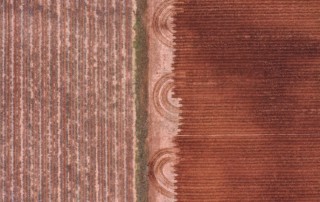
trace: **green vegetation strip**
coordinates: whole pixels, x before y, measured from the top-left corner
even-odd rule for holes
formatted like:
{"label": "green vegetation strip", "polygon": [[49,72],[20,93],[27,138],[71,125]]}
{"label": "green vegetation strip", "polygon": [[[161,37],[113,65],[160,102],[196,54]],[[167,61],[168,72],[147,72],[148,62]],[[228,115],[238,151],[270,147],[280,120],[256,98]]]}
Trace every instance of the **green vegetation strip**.
{"label": "green vegetation strip", "polygon": [[136,19],[135,28],[136,36],[134,44],[136,55],[135,61],[136,65],[135,74],[135,90],[136,96],[135,100],[136,108],[136,157],[136,196],[138,202],[146,202],[148,199],[148,180],[147,176],[148,170],[147,162],[148,158],[148,151],[146,141],[147,136],[148,132],[148,69],[148,56],[147,35],[145,26],[143,22],[143,17],[145,13],[147,6],[147,0],[136,0],[137,7],[136,14]]}

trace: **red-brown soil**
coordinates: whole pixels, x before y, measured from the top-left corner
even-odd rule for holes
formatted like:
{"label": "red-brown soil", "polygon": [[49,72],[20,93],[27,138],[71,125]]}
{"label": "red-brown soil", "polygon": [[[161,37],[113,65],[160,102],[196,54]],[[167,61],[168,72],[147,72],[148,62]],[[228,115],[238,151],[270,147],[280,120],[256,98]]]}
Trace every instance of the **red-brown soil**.
{"label": "red-brown soil", "polygon": [[177,201],[319,201],[320,153],[320,85],[319,81],[320,69],[320,31],[319,27],[320,7],[319,1],[251,0],[221,1],[223,0],[191,0],[181,1],[177,0],[176,7],[182,11],[175,16],[175,55],[173,67],[174,79],[174,97],[181,99],[181,120],[180,131],[174,142],[177,144],[179,162],[176,166],[176,191]]}

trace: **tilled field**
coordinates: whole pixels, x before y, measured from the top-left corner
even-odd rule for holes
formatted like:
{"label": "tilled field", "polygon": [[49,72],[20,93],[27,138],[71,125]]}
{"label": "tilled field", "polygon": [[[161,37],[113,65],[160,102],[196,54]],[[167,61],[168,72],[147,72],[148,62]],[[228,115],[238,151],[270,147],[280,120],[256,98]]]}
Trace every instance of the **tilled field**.
{"label": "tilled field", "polygon": [[134,117],[132,48],[133,30],[133,2],[129,0],[96,0],[90,1],[72,0],[41,0],[31,1],[1,0],[0,5],[0,94],[1,105],[0,112],[0,201],[134,201]]}
{"label": "tilled field", "polygon": [[181,117],[180,130],[174,141],[177,145],[179,162],[175,167],[176,175],[176,190],[177,201],[319,201],[320,153],[320,82],[320,56],[319,1],[256,0],[236,0],[232,1],[220,0],[176,0],[176,8],[183,11],[175,15],[175,55],[173,67],[174,79],[174,97],[181,99]]}
{"label": "tilled field", "polygon": [[319,201],[320,175],[320,67],[320,5],[317,0],[299,1],[277,0],[53,0],[0,0],[0,201],[111,201],[141,201],[162,202],[185,201]]}

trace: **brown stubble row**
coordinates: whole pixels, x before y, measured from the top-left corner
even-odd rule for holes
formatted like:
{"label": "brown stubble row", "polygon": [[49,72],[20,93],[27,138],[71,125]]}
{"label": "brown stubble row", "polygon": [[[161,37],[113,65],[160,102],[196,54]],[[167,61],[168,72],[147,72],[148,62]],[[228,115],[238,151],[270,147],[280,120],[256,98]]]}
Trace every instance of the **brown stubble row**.
{"label": "brown stubble row", "polygon": [[223,0],[177,0],[174,5],[179,12],[175,16],[174,49],[174,97],[181,99],[179,134],[174,139],[178,150],[178,162],[175,167],[176,175],[176,197],[178,201],[317,201],[320,197],[319,193],[320,161],[320,85],[319,81],[320,65],[320,54],[319,1],[306,1],[266,0],[262,1],[248,0],[227,1]]}
{"label": "brown stubble row", "polygon": [[134,181],[133,123],[132,52],[132,1],[97,0],[93,1],[54,1],[48,0],[26,1],[12,1],[2,0],[0,4],[0,30],[1,98],[1,146],[0,201],[132,201],[134,197],[133,185]]}

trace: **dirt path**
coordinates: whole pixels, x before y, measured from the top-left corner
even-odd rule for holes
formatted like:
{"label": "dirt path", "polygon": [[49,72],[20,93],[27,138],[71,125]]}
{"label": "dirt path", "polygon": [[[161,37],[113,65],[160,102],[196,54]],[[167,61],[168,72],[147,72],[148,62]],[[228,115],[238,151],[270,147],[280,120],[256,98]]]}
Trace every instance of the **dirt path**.
{"label": "dirt path", "polygon": [[172,17],[174,14],[173,0],[164,0],[158,1],[152,0],[148,0],[148,10],[146,18],[149,41],[148,58],[149,56],[149,131],[148,135],[149,159],[149,201],[157,201],[161,202],[170,201],[174,201],[174,173],[173,166],[176,161],[174,145],[172,141],[178,131],[179,101],[172,98],[173,82],[172,64],[173,58],[173,28]]}

